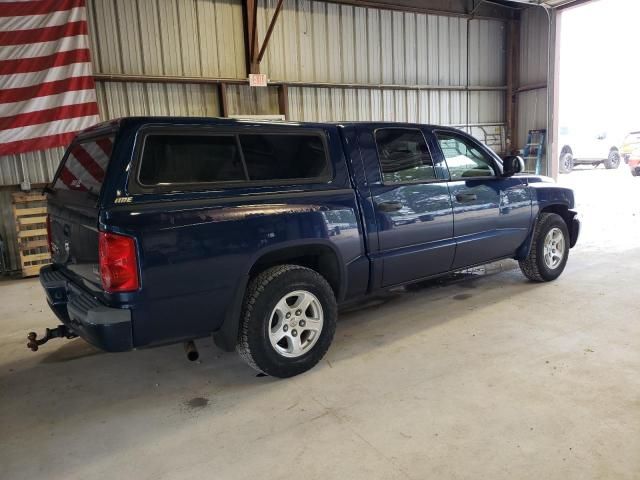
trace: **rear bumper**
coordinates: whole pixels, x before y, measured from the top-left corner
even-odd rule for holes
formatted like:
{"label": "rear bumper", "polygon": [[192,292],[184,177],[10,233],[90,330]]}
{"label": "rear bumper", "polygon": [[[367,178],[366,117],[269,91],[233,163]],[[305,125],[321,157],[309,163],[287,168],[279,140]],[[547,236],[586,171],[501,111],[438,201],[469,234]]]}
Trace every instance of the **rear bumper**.
{"label": "rear bumper", "polygon": [[44,266],[40,272],[40,281],[46,293],[49,306],[56,315],[68,328],[91,344],[103,350],[114,352],[131,350],[133,346],[131,311],[127,309],[122,309],[107,307],[88,293],[71,282],[53,266]]}

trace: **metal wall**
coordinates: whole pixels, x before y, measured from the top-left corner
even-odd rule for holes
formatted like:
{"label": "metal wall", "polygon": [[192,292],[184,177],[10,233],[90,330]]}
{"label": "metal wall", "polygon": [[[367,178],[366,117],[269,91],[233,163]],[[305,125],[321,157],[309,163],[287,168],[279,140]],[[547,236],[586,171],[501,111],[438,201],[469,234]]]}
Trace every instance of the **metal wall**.
{"label": "metal wall", "polygon": [[64,148],[60,147],[41,151],[5,156],[0,156],[0,186],[7,185],[18,185],[25,181],[35,184],[48,182],[56,169],[64,151]]}
{"label": "metal wall", "polygon": [[242,30],[242,5],[240,0],[87,0],[88,15],[94,70],[99,73],[114,73],[205,77],[242,78],[246,76],[244,60],[244,42]]}
{"label": "metal wall", "polygon": [[[333,4],[321,1],[297,0],[285,0],[280,16],[261,66],[262,71],[277,80],[343,83],[365,83],[380,84],[465,86],[467,79],[467,19]],[[501,20],[472,20],[469,25],[469,39],[471,59],[469,75],[470,85],[495,86],[505,85],[505,26]],[[263,37],[278,0],[259,0],[259,38]]]}
{"label": "metal wall", "polygon": [[102,118],[106,120],[126,116],[149,115],[204,116],[219,116],[219,101],[216,86],[211,84],[151,83],[129,82],[97,82],[96,93]]}
{"label": "metal wall", "polygon": [[[350,98],[357,99],[357,118],[425,121],[445,124],[504,123],[504,95],[502,91],[465,92],[465,86],[499,87],[505,85],[505,23],[498,20],[479,20],[340,5],[310,0],[286,0],[261,68],[272,80],[382,84],[388,85],[460,87],[460,91],[438,90],[350,90],[339,88],[289,89],[291,119],[300,120],[347,120],[355,117],[355,109],[340,111],[339,102],[350,108]],[[241,0],[88,0],[87,7],[94,73],[104,74],[161,75],[219,78],[246,78]],[[216,86],[207,84],[125,83],[98,81],[96,86],[101,116],[105,120],[125,115],[220,115],[220,108]],[[36,184],[50,180],[61,157],[62,148],[0,158],[0,185],[16,185],[26,180]],[[278,114],[277,92],[274,88],[256,89],[230,84],[226,92],[230,114]],[[259,0],[259,39],[263,37],[277,0]],[[467,35],[470,47],[467,66]]]}
{"label": "metal wall", "polygon": [[436,91],[385,88],[377,89],[289,87],[289,112],[291,120],[324,121],[373,120],[458,125],[467,124],[467,96],[469,96],[470,123],[502,123],[504,116],[504,91],[480,92]]}
{"label": "metal wall", "polygon": [[[488,91],[466,93],[465,86],[499,87],[505,85],[505,23],[497,20],[476,20],[333,4],[320,1],[298,0],[285,0],[279,21],[275,28],[260,69],[273,80],[359,84],[378,84],[390,87],[379,90],[359,90],[340,88],[290,88],[290,110],[292,120],[317,120],[382,119],[396,121],[414,121],[449,124],[463,124],[469,122],[504,121],[504,93]],[[260,0],[259,5],[259,38],[263,37],[278,0]],[[460,91],[438,90],[396,90],[393,85],[459,87]]]}
{"label": "metal wall", "polygon": [[[329,83],[382,84],[374,88],[316,87],[310,88],[293,86],[288,89],[289,117],[294,120],[381,120],[427,122],[462,126],[499,150],[504,149],[504,90],[468,91],[467,87],[503,87],[506,82],[505,63],[506,33],[504,21],[432,15],[353,6],[306,0],[286,0],[261,67],[270,79],[289,82],[304,81]],[[246,75],[241,0],[87,0],[87,11],[94,72],[100,74],[116,74],[244,79]],[[96,89],[102,120],[128,115],[166,115],[215,116],[221,113],[217,88],[214,84],[187,83],[155,83],[98,81]],[[17,185],[25,181],[35,184],[50,181],[63,152],[62,147],[45,151],[0,157],[0,185]],[[279,114],[277,88],[255,89],[243,85],[227,85],[226,98],[229,114]],[[259,39],[263,38],[277,0],[258,0]],[[13,230],[13,219],[6,216],[9,196],[2,194],[0,198],[0,235]]]}
{"label": "metal wall", "polygon": [[[532,7],[524,10],[521,15],[520,25],[519,74],[519,86],[527,86],[547,83],[548,67],[548,52],[549,18],[544,9],[540,7]],[[528,129],[547,129],[548,108],[546,87],[533,90],[522,92],[518,95],[517,112],[517,123],[518,127],[517,146],[522,149],[526,145]]]}
{"label": "metal wall", "polygon": [[270,115],[279,113],[278,94],[277,88],[273,87],[252,88],[247,85],[228,85],[226,95],[227,103],[229,111],[229,115]]}
{"label": "metal wall", "polygon": [[[92,59],[94,73],[113,74],[170,75],[200,77],[245,78],[244,45],[242,34],[242,8],[240,0],[87,0],[87,12]],[[101,118],[106,120],[126,115],[160,115],[215,116],[220,114],[216,85],[196,84],[180,84],[97,82],[96,87]],[[56,148],[51,150],[0,157],[0,185],[15,185],[27,180],[33,184],[50,181],[62,156],[63,148]]]}
{"label": "metal wall", "polygon": [[[12,192],[19,191],[19,187],[0,187],[0,237],[3,243],[5,252],[3,260],[5,267],[9,270],[15,270],[19,268],[19,255],[17,239],[16,227],[13,215],[12,206]],[[1,261],[0,266],[3,264]]]}

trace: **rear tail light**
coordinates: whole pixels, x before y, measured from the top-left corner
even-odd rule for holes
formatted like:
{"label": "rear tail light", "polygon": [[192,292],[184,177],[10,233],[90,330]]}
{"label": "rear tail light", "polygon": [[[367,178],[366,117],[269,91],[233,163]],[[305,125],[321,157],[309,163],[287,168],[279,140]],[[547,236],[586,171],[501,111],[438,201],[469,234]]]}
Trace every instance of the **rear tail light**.
{"label": "rear tail light", "polygon": [[116,293],[133,291],[139,289],[139,281],[135,240],[127,236],[106,232],[99,232],[99,252],[100,272],[102,284],[105,291],[112,293]]}
{"label": "rear tail light", "polygon": [[52,256],[53,254],[52,241],[51,220],[49,213],[48,215],[47,213],[46,222],[47,239],[49,252]]}

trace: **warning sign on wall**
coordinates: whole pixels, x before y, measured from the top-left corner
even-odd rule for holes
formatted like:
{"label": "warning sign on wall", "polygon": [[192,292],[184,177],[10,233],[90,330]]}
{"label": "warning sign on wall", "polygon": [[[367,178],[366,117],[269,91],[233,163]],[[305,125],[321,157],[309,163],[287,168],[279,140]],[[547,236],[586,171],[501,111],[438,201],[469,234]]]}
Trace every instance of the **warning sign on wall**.
{"label": "warning sign on wall", "polygon": [[267,75],[265,74],[249,74],[249,85],[252,87],[266,87],[267,85]]}

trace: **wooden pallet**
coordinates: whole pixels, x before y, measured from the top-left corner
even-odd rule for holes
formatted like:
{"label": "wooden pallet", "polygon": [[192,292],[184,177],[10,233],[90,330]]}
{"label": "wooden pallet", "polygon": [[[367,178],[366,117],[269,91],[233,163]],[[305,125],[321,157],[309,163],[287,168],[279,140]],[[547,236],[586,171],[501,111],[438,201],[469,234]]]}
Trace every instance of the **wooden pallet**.
{"label": "wooden pallet", "polygon": [[13,211],[16,227],[21,267],[23,277],[37,276],[41,267],[50,263],[51,259],[48,244],[46,221],[47,215],[46,197],[38,193],[17,192],[13,194]]}

